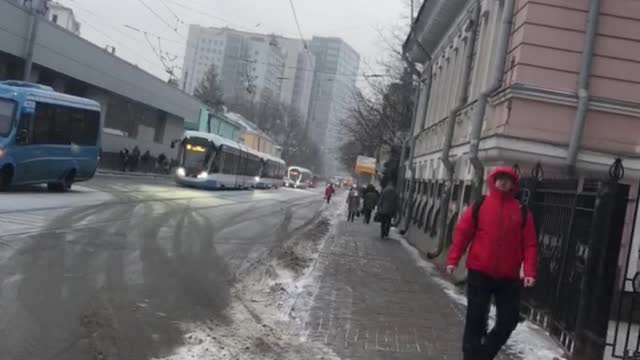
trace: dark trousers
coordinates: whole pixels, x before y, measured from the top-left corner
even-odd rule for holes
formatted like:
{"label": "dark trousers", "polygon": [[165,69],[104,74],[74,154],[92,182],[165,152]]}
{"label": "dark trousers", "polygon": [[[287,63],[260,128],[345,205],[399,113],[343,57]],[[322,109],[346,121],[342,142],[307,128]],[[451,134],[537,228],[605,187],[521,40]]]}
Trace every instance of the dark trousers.
{"label": "dark trousers", "polygon": [[331,197],[333,196],[330,195],[325,197],[327,205],[328,204],[329,204],[331,200]]}
{"label": "dark trousers", "polygon": [[357,212],[358,211],[349,211],[348,214],[348,221],[350,222],[354,222]]}
{"label": "dark trousers", "polygon": [[[520,281],[505,279],[496,279],[474,270],[469,270],[467,282],[467,301],[468,301],[463,343],[464,360],[493,360],[517,326],[519,318]],[[495,298],[497,317],[494,328],[487,334],[487,323],[492,297]]]}
{"label": "dark trousers", "polygon": [[388,237],[390,232],[391,226],[392,216],[387,214],[379,214],[380,221],[381,227],[381,237],[384,238]]}
{"label": "dark trousers", "polygon": [[372,214],[372,210],[370,209],[365,209],[363,210],[364,216],[364,223],[366,224],[370,224]]}

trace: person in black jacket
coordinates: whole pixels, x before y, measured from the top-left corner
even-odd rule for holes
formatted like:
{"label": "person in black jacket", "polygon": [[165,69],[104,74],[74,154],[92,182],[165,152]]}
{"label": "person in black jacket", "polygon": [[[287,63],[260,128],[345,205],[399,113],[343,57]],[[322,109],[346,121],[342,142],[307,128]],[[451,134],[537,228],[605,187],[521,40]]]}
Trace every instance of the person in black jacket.
{"label": "person in black jacket", "polygon": [[399,197],[392,182],[388,181],[378,200],[378,215],[381,225],[381,238],[384,239],[388,238],[390,232],[392,219],[394,218],[398,210],[399,204]]}
{"label": "person in black jacket", "polygon": [[365,192],[363,196],[363,208],[364,220],[365,224],[370,224],[371,216],[373,211],[377,205],[379,196],[378,192],[373,185],[369,184],[367,187]]}

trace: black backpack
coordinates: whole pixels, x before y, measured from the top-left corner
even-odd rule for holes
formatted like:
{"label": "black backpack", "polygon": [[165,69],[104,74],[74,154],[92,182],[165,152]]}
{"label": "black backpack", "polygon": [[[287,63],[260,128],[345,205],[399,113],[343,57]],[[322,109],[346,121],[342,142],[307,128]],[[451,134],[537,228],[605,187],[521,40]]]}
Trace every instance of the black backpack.
{"label": "black backpack", "polygon": [[[472,216],[474,223],[476,229],[478,225],[479,213],[480,209],[486,197],[484,194],[480,199],[473,204],[472,211]],[[521,216],[522,220],[521,225],[522,230],[526,226],[528,214],[528,208],[524,204],[520,203]]]}

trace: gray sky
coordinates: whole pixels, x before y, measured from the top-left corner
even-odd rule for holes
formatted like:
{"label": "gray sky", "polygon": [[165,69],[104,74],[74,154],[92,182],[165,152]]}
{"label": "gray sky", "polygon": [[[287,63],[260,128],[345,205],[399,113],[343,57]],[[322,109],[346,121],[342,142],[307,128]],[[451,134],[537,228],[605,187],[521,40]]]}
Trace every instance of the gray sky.
{"label": "gray sky", "polygon": [[[289,0],[57,0],[63,4],[73,8],[82,25],[82,36],[100,46],[111,45],[117,47],[117,55],[162,78],[167,78],[157,52],[167,53],[166,57],[178,56],[173,63],[181,68],[186,42],[188,24],[195,23],[205,26],[228,26],[242,30],[276,34],[299,38]],[[303,35],[309,39],[313,35],[342,37],[362,55],[361,72],[370,73],[377,71],[376,62],[385,56],[386,45],[382,44],[377,29],[388,31],[408,17],[405,0],[294,0]],[[153,47],[146,41],[145,34],[129,29],[126,25],[145,31]],[[153,13],[142,4],[148,4],[158,15]],[[182,73],[177,69],[176,74]]]}

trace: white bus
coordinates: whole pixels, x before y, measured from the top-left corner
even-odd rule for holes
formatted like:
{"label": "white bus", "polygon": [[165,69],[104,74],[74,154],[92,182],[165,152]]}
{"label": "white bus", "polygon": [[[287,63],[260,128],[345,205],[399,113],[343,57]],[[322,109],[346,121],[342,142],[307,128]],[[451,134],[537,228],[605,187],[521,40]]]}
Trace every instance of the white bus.
{"label": "white bus", "polygon": [[292,166],[288,168],[287,174],[287,178],[285,180],[285,186],[293,188],[307,188],[309,182],[313,177],[313,173],[308,169],[296,166]]}
{"label": "white bus", "polygon": [[182,185],[206,189],[226,189],[271,188],[282,182],[282,175],[286,166],[281,159],[256,151],[232,140],[213,134],[195,131],[186,131],[179,145],[178,154],[178,167],[176,171],[176,182]]}
{"label": "white bus", "polygon": [[268,189],[277,188],[283,184],[283,178],[286,176],[287,168],[285,161],[277,157],[262,153],[260,153],[263,163],[261,174],[256,180],[256,188],[263,189]]}

